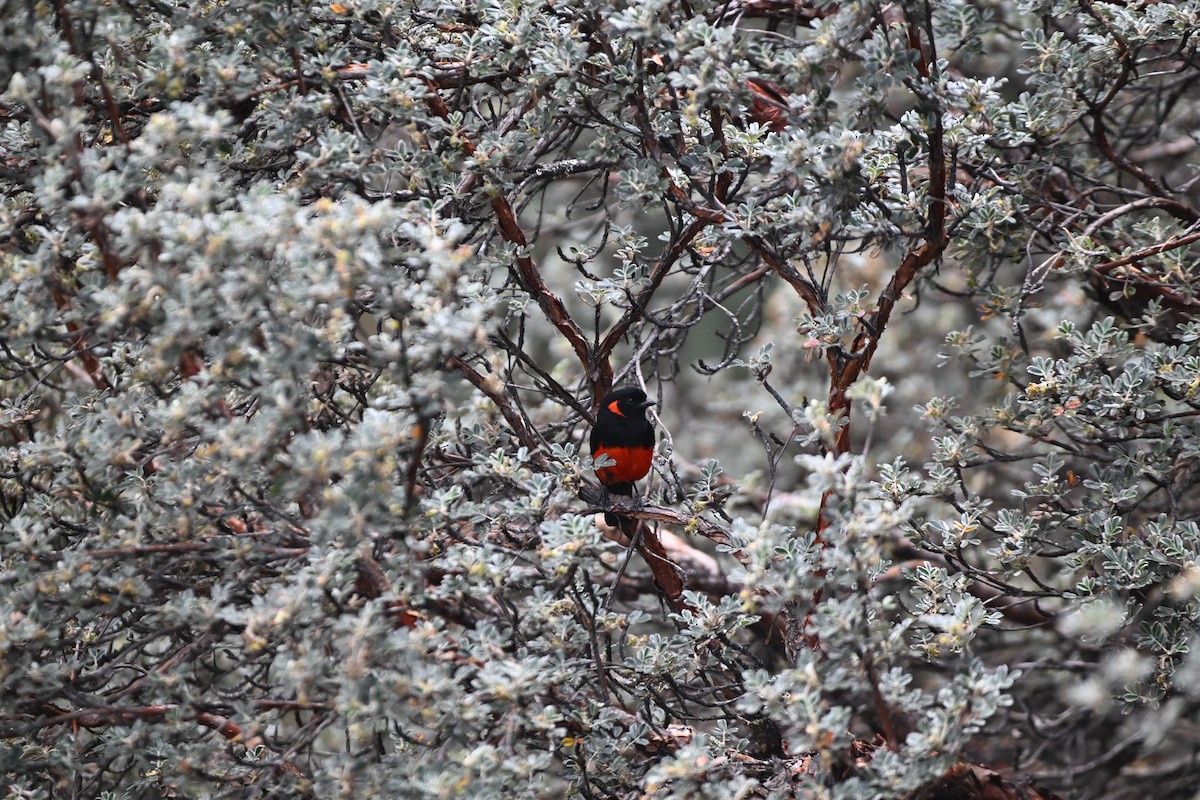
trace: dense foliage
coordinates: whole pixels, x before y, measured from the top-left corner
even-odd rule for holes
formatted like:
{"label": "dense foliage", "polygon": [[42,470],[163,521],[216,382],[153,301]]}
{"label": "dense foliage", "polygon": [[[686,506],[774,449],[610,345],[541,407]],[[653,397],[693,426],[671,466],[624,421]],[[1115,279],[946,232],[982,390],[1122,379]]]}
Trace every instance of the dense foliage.
{"label": "dense foliage", "polygon": [[[127,3],[49,0],[0,14],[0,215],[0,772],[7,797],[984,797],[1192,797],[1197,780],[1200,592],[1200,298],[1200,191],[1193,165],[1200,142],[1200,3],[614,0]],[[624,508],[635,542],[604,526],[585,436],[598,397],[627,382],[658,398],[659,449],[645,506]]]}

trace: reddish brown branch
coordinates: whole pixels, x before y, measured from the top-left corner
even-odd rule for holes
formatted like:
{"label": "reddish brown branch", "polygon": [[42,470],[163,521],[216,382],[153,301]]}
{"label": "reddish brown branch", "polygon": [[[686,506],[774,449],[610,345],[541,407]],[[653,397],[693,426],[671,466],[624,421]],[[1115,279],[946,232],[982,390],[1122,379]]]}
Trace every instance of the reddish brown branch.
{"label": "reddish brown branch", "polygon": [[[358,572],[355,587],[365,598],[376,599],[392,593],[392,586],[377,561],[369,556],[360,556],[356,562]],[[387,609],[393,620],[402,627],[412,629],[425,618],[420,612],[401,603],[391,603]]]}
{"label": "reddish brown branch", "polygon": [[[597,349],[596,360],[603,363],[610,363],[610,357],[617,344],[626,333],[633,323],[642,317],[651,298],[673,266],[687,249],[695,238],[704,230],[708,223],[696,218],[679,236],[674,239],[655,265],[650,275],[648,287],[640,293],[623,316],[608,332]],[[599,386],[596,396],[596,401],[611,388],[611,380],[608,384]]]}
{"label": "reddish brown branch", "polygon": [[[71,351],[77,354],[84,367],[85,372],[95,388],[101,390],[110,388],[110,384],[104,375],[101,363],[98,357],[93,353],[81,326],[73,321],[67,321],[65,325],[68,335],[68,340]],[[51,294],[56,306],[60,312],[67,313],[72,307],[71,297],[60,289],[53,289]]]}
{"label": "reddish brown branch", "polygon": [[1170,250],[1185,246],[1200,240],[1200,233],[1194,233],[1185,236],[1173,237],[1164,242],[1137,251],[1126,256],[1096,265],[1093,270],[1102,273],[1143,260]]}
{"label": "reddish brown branch", "polygon": [[[528,251],[528,241],[518,222],[517,215],[510,202],[498,193],[490,202],[496,218],[496,226],[503,239],[516,247],[514,276],[525,292],[536,301],[546,317],[561,333],[574,351],[579,362],[595,386],[612,385],[612,368],[608,362],[595,359],[581,328],[571,317],[562,301],[546,284]],[[426,102],[432,112],[444,120],[449,120],[450,112],[439,94],[437,85],[431,80],[425,79],[429,92],[426,96]],[[474,143],[464,136],[459,136],[467,155],[473,155],[477,152]]]}
{"label": "reddish brown branch", "polygon": [[1033,785],[1019,783],[988,768],[972,764],[958,763],[953,766],[939,778],[904,796],[901,800],[946,800],[951,797],[957,800],[1062,800],[1061,796]]}
{"label": "reddish brown branch", "polygon": [[[639,520],[622,520],[622,529],[636,544],[638,550],[650,569],[656,584],[662,592],[664,598],[674,611],[695,610],[682,596],[684,589],[683,577],[680,570],[670,557],[659,538],[656,530]],[[640,536],[635,533],[640,526]]]}
{"label": "reddish brown branch", "polygon": [[[97,707],[81,708],[28,723],[22,728],[27,733],[68,724],[86,728],[96,728],[145,722],[163,722],[170,714],[182,712],[182,707],[175,705],[156,705],[133,707]],[[227,718],[207,712],[196,712],[190,717],[194,722],[218,733],[228,741],[252,749],[264,744],[260,736],[248,736],[243,728]],[[279,767],[297,776],[303,776],[304,772],[293,763],[285,761]],[[315,710],[324,706],[308,706]]]}
{"label": "reddish brown branch", "polygon": [[[949,243],[946,228],[948,179],[941,110],[936,105],[926,112],[929,120],[928,151],[929,197],[925,232],[922,243],[907,253],[881,293],[873,314],[863,321],[848,353],[839,348],[830,348],[825,352],[830,376],[828,410],[830,414],[844,421],[835,434],[832,452],[839,456],[851,452],[851,402],[847,391],[869,366],[896,304],[920,271],[940,257]],[[918,55],[918,73],[932,81],[937,57],[928,20],[924,32],[914,20],[907,19],[909,42]],[[824,546],[824,531],[830,526],[828,507],[833,498],[832,490],[822,496],[815,533],[818,546]],[[818,587],[803,624],[801,638],[807,648],[816,649],[819,645],[816,635],[810,632],[813,611],[823,595]],[[810,295],[800,293],[812,307]],[[807,286],[807,282],[799,281],[801,287]]]}
{"label": "reddish brown branch", "polygon": [[834,3],[820,8],[811,0],[742,0],[730,4],[731,12],[736,11],[746,17],[782,17],[790,20],[807,22],[828,17],[837,11],[837,7]]}
{"label": "reddish brown branch", "polygon": [[[941,112],[937,107],[927,113],[931,123],[928,138],[929,197],[926,230],[923,243],[906,255],[881,294],[874,312],[855,339],[847,358],[831,358],[831,388],[828,407],[833,414],[845,414],[847,422],[838,432],[834,449],[837,454],[849,453],[850,449],[850,403],[846,395],[847,390],[870,365],[895,305],[919,272],[940,257],[949,243],[945,225],[947,212],[946,192],[948,179]],[[926,60],[936,58],[931,48],[922,47],[917,49]],[[910,36],[920,41],[921,34],[915,23],[910,23]],[[933,66],[932,62],[926,61],[926,74]],[[827,524],[822,513],[821,529]]]}
{"label": "reddish brown branch", "polygon": [[430,420],[420,417],[417,423],[417,441],[414,451],[410,457],[405,477],[405,515],[409,513],[415,504],[417,495],[417,480],[423,456],[430,438]]}
{"label": "reddish brown branch", "polygon": [[[775,84],[759,78],[751,78],[745,81],[745,86],[751,91],[751,104],[748,114],[751,120],[775,132],[781,132],[787,128],[790,107],[787,95]],[[729,177],[726,173],[725,177],[728,182]]]}
{"label": "reddish brown branch", "polygon": [[467,380],[490,399],[503,416],[518,439],[528,450],[532,459],[541,467],[549,465],[541,451],[546,443],[542,438],[513,407],[509,400],[500,389],[503,383],[488,379],[456,356],[452,356],[447,361],[448,365],[462,373]]}
{"label": "reddish brown branch", "polygon": [[758,236],[747,235],[743,237],[743,241],[755,251],[763,261],[773,272],[790,285],[797,294],[805,303],[811,313],[816,314],[823,310],[824,304],[816,288],[810,282],[782,263]]}
{"label": "reddish brown branch", "polygon": [[114,136],[124,144],[129,144],[129,137],[123,127],[118,106],[104,79],[103,71],[97,61],[88,53],[84,53],[77,45],[74,33],[74,24],[63,0],[55,0],[55,11],[70,51],[75,57],[90,64],[91,76],[99,88],[112,128]]}
{"label": "reddish brown branch", "polygon": [[899,751],[899,741],[892,719],[892,714],[887,702],[882,693],[877,669],[873,661],[872,654],[868,651],[860,654],[860,659],[869,682],[873,699],[885,742],[887,747],[894,752]]}

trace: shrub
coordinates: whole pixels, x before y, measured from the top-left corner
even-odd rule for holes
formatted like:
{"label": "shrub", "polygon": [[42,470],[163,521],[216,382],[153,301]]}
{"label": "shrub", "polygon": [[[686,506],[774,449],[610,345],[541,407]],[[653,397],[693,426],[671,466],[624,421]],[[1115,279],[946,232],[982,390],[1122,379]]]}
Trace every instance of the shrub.
{"label": "shrub", "polygon": [[[1200,581],[1197,271],[1196,108],[1198,4],[809,3],[798,0],[591,2],[106,3],[58,0],[4,18],[0,432],[0,723],[6,792],[13,797],[1051,797],[1192,796]],[[597,490],[584,442],[596,401],[620,383],[644,385],[659,401],[659,449],[645,504],[622,507],[631,543],[594,518],[610,501]]]}

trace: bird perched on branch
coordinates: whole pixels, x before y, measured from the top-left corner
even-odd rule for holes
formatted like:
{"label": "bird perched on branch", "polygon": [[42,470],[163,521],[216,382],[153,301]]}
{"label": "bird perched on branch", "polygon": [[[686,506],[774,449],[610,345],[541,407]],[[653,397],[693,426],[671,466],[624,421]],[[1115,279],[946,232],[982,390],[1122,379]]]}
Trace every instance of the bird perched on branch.
{"label": "bird perched on branch", "polygon": [[[608,494],[633,496],[635,482],[648,474],[652,463],[655,440],[654,427],[645,415],[646,409],[655,405],[640,388],[626,386],[603,397],[590,438],[593,459],[606,461],[604,465],[595,467],[596,474]],[[624,538],[623,545],[637,549],[650,567],[656,587],[674,611],[694,610],[683,597],[684,585],[682,571],[664,547],[654,526],[643,525],[640,519],[605,511],[605,521],[609,527],[618,528]]]}
{"label": "bird perched on branch", "polygon": [[[635,483],[650,471],[655,443],[654,425],[645,417],[646,409],[656,404],[638,387],[625,387],[613,391],[602,399],[590,439],[593,459],[600,460],[602,455],[616,463],[595,468],[596,475],[609,493],[633,497]],[[605,513],[605,522],[611,526],[618,526],[618,520],[615,514]]]}

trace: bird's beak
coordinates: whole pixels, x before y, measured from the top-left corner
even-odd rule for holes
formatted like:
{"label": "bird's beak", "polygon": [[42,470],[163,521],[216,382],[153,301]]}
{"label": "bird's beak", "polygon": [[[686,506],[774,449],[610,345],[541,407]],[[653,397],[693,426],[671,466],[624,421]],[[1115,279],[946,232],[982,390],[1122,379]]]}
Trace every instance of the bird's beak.
{"label": "bird's beak", "polygon": [[655,401],[648,399],[639,404],[638,408],[645,409],[656,405]]}

